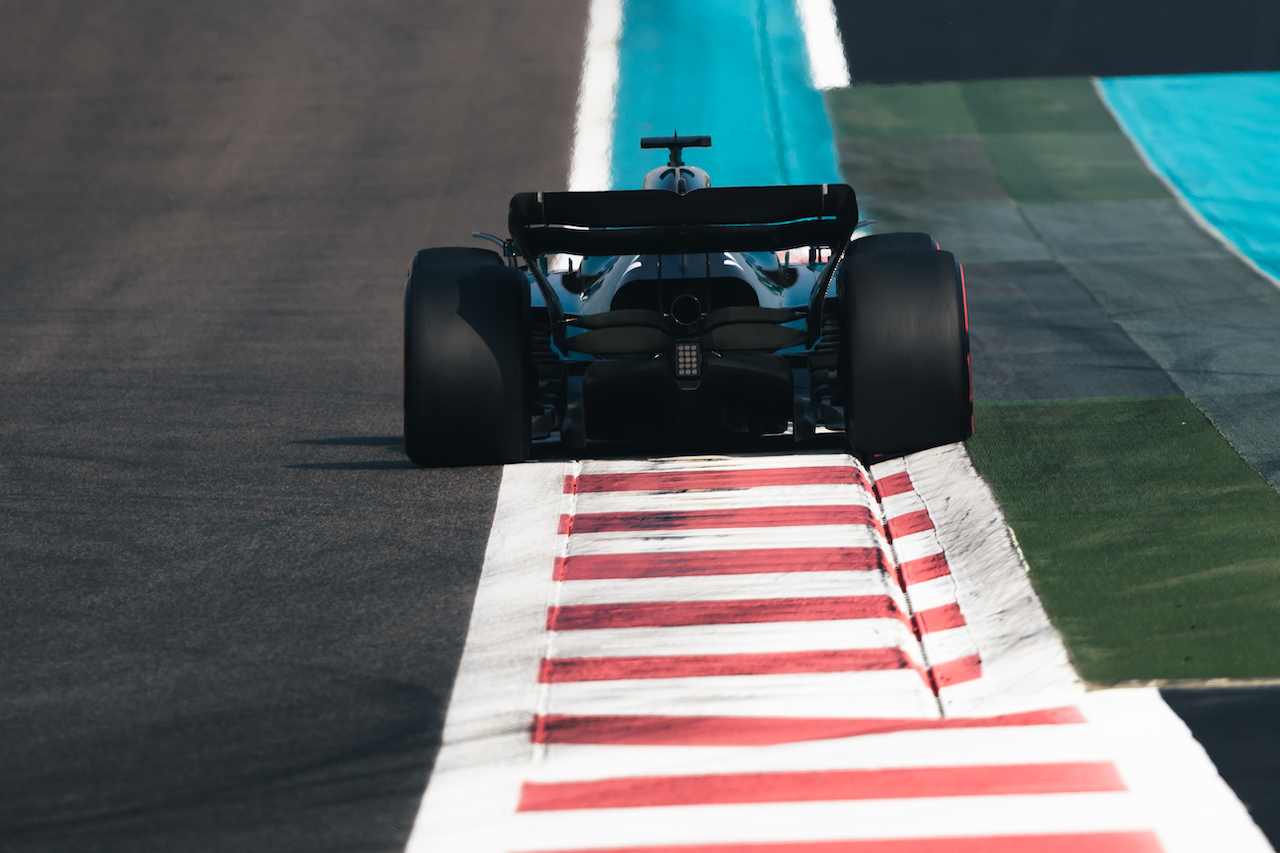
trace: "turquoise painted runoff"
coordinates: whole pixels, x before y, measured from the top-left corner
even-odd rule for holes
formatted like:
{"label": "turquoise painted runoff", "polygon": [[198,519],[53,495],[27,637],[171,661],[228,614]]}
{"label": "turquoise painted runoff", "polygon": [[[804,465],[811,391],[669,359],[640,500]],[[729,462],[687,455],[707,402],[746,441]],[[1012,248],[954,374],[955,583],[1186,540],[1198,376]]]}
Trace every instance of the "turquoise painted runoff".
{"label": "turquoise painted runoff", "polygon": [[1163,176],[1177,188],[1184,198],[1234,245],[1274,278],[1280,279],[1280,128],[1280,72],[1113,78],[1101,79],[1102,91],[1129,134]]}
{"label": "turquoise painted runoff", "polygon": [[822,95],[810,84],[806,45],[793,0],[626,0],[619,49],[619,83],[615,121],[611,182],[614,189],[638,189],[648,170],[666,163],[666,150],[639,150],[641,135],[711,134],[712,149],[687,149],[684,161],[708,170],[713,186],[840,182],[834,142]]}

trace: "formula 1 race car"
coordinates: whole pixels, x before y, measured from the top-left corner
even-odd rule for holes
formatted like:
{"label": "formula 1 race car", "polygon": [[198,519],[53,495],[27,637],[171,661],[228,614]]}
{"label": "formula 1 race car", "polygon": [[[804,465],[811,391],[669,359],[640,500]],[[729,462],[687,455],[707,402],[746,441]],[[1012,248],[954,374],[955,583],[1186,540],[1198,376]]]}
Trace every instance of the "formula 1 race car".
{"label": "formula 1 race car", "polygon": [[710,136],[642,138],[641,148],[669,148],[669,163],[648,173],[640,191],[518,193],[509,204],[509,239],[475,233],[500,245],[502,252],[459,246],[423,249],[412,260],[404,300],[404,404],[406,453],[418,465],[498,464],[527,459],[532,440],[558,433],[561,443],[583,449],[589,439],[711,444],[730,437],[789,434],[800,443],[823,431],[843,431],[852,450],[865,456],[888,455],[961,441],[972,434],[972,396],[964,286],[961,265],[924,233],[887,233],[853,239],[860,223],[854,191],[845,184],[711,188],[707,173],[682,161],[683,148],[710,146]]}

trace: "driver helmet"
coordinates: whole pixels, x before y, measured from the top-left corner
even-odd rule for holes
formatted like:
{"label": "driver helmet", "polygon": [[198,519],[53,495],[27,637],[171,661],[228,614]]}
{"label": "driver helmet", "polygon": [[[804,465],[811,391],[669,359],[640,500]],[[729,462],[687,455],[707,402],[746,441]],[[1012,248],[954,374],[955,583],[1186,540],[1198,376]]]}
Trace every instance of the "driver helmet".
{"label": "driver helmet", "polygon": [[642,189],[663,189],[683,194],[698,189],[709,188],[711,184],[708,173],[697,167],[683,164],[678,166],[666,165],[650,170],[643,181]]}

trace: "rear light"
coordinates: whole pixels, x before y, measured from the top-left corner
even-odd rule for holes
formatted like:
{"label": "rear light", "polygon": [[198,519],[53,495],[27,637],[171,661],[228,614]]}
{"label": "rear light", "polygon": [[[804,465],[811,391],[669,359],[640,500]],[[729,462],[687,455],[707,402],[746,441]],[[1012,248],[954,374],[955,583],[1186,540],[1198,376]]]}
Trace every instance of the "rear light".
{"label": "rear light", "polygon": [[676,372],[677,378],[696,378],[700,376],[701,356],[701,349],[698,340],[680,340],[675,342],[674,349]]}

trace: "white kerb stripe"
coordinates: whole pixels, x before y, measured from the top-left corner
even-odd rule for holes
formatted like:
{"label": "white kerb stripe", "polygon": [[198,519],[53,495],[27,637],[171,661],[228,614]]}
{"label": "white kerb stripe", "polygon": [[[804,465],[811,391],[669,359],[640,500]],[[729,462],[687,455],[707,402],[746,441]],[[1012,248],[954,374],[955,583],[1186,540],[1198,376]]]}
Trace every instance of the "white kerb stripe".
{"label": "white kerb stripe", "polygon": [[805,598],[841,596],[888,595],[903,607],[900,591],[884,571],[828,571],[824,572],[781,572],[757,574],[667,577],[626,579],[566,581],[559,589],[557,603],[563,606],[632,602],[699,601]]}
{"label": "white kerb stripe", "polygon": [[558,683],[550,685],[545,713],[576,715],[658,715],[768,717],[901,717],[933,719],[939,717],[938,702],[917,671],[909,669],[845,673],[812,673],[674,678]]}
{"label": "white kerb stripe", "polygon": [[926,658],[931,666],[937,665],[962,659],[978,653],[978,648],[967,627],[962,627],[924,634],[921,643]]}
{"label": "white kerb stripe", "polygon": [[945,552],[934,530],[930,529],[918,533],[899,537],[894,540],[893,545],[899,561],[903,563]]}
{"label": "white kerb stripe", "polygon": [[892,619],[859,619],[804,622],[779,622],[724,624],[650,628],[610,628],[555,632],[549,655],[555,658],[596,658],[657,656],[758,654],[877,649],[898,649],[917,663],[922,663],[919,648],[910,629],[900,621]]}
{"label": "white kerb stripe", "polygon": [[927,509],[925,504],[914,490],[887,497],[882,501],[883,511],[886,518],[891,520],[900,516]]}
{"label": "white kerb stripe", "polygon": [[831,0],[797,0],[796,4],[805,38],[809,59],[811,82],[816,90],[849,87],[851,81],[834,7]]}
{"label": "white kerb stripe", "polygon": [[663,493],[651,491],[579,492],[577,512],[581,514],[624,512],[651,512],[717,510],[807,506],[860,506],[872,509],[875,503],[874,496],[859,484],[815,484],[817,485],[760,486],[745,488],[721,488]]}
{"label": "white kerb stripe", "polygon": [[572,533],[569,556],[602,554],[745,550],[781,548],[885,547],[885,542],[874,529],[863,525],[816,525],[810,526],[758,528],[723,528],[676,530],[644,530],[597,533]]}
{"label": "white kerb stripe", "polygon": [[618,43],[622,28],[623,12],[621,0],[591,0],[583,70],[579,93],[576,124],[569,178],[569,191],[600,191],[610,189],[613,134],[619,72]]}
{"label": "white kerb stripe", "polygon": [[956,603],[956,593],[954,583],[948,575],[943,576],[909,586],[910,601],[913,613]]}

